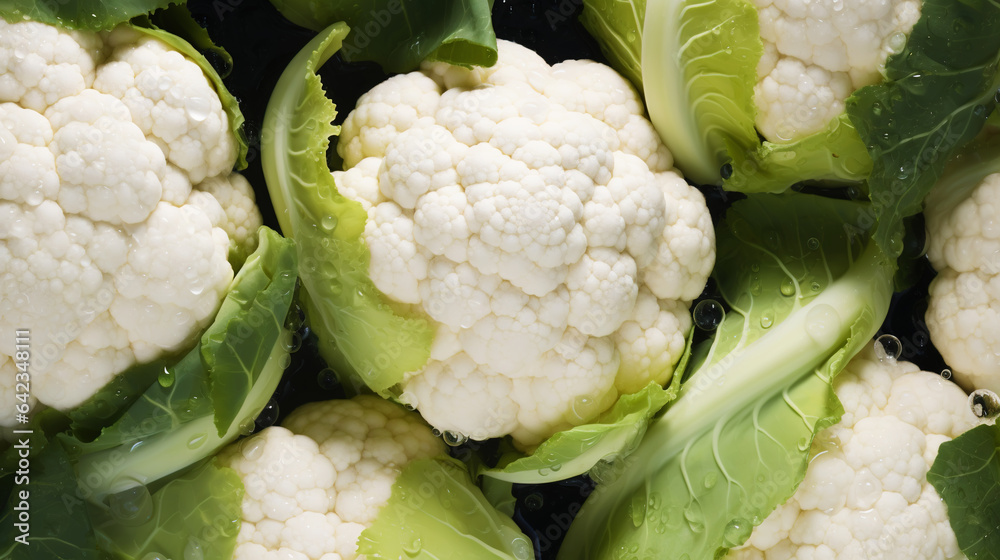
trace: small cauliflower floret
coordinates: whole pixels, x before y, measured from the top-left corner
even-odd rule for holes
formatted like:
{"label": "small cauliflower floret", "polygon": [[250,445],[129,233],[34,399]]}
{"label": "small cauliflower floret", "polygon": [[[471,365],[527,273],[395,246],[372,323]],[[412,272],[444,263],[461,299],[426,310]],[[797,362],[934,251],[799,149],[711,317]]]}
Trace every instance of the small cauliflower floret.
{"label": "small cauliflower floret", "polygon": [[159,146],[169,162],[186,172],[192,183],[198,183],[207,178],[232,170],[238,144],[230,132],[228,117],[217,94],[198,66],[160,41],[126,28],[118,28],[107,37],[107,44],[112,50],[108,59],[97,71],[94,88],[119,98],[128,108],[132,119],[148,138]]}
{"label": "small cauliflower floret", "polygon": [[844,111],[846,99],[857,89],[880,81],[887,57],[902,50],[908,34],[920,16],[920,2],[916,0],[891,0],[876,2],[865,0],[752,0],[758,9],[761,37],[764,43],[764,53],[757,67],[758,82],[755,88],[755,100],[757,108],[757,128],[771,142],[790,142],[819,131]]}
{"label": "small cauliflower floret", "polygon": [[[8,23],[0,20],[0,329],[29,329],[32,347],[32,397],[45,406],[66,409],[78,405],[126,368],[190,346],[213,318],[235,274],[228,258],[231,245],[250,252],[261,218],[248,183],[231,171],[236,159],[235,141],[215,90],[197,64],[155,40],[117,30],[109,35],[67,31],[35,22]],[[0,341],[0,386],[3,394],[0,427],[14,424],[14,339]],[[123,76],[128,70],[158,76],[154,88],[124,86],[110,78]],[[191,94],[208,103],[205,113],[171,105]],[[186,155],[198,152],[198,162]]]}
{"label": "small cauliflower floret", "polygon": [[930,297],[926,320],[932,341],[954,372],[956,381],[968,390],[987,389],[1000,393],[1000,221],[1000,172],[984,177],[966,199],[943,212],[931,204],[926,211],[929,244],[928,255],[933,266],[939,273],[929,286]]}
{"label": "small cauliflower floret", "polygon": [[945,504],[925,478],[941,445],[974,426],[977,420],[968,406],[966,395],[959,387],[937,374],[921,371],[914,364],[878,357],[872,345],[854,359],[834,380],[834,388],[845,409],[841,422],[818,433],[812,445],[812,457],[805,478],[793,496],[764,520],[754,531],[746,545],[731,552],[727,558],[751,560],[813,559],[844,560],[879,557],[886,560],[947,559],[962,557],[948,518]]}
{"label": "small cauliflower floret", "polygon": [[289,414],[282,427],[270,427],[253,437],[224,449],[219,456],[221,463],[234,469],[243,481],[245,492],[242,504],[242,523],[233,560],[351,560],[365,557],[357,555],[357,540],[362,531],[375,520],[379,510],[389,499],[394,481],[405,465],[412,461],[446,454],[445,447],[418,415],[390,402],[371,396],[360,396],[353,399],[309,403]]}
{"label": "small cauliflower floret", "polygon": [[715,261],[714,232],[703,196],[672,168],[673,159],[643,115],[643,104],[633,88],[611,69],[590,61],[569,61],[551,66],[530,50],[500,40],[498,64],[489,68],[462,69],[443,64],[425,64],[421,71],[393,77],[365,94],[345,121],[338,146],[346,168],[333,174],[341,193],[359,202],[369,215],[363,237],[371,253],[369,274],[374,284],[390,299],[415,306],[438,324],[438,337],[424,370],[409,373],[401,387],[404,396],[434,427],[480,439],[512,434],[521,447],[532,447],[557,431],[589,421],[614,403],[620,391],[633,393],[653,381],[666,384],[684,348],[684,337],[691,324],[687,307],[701,291]]}

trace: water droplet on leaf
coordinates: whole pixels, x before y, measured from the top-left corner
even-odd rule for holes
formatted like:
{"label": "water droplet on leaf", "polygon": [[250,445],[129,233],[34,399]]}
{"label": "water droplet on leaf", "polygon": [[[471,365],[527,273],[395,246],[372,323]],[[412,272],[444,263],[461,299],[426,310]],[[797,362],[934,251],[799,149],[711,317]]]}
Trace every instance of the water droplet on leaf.
{"label": "water droplet on leaf", "polygon": [[710,299],[699,302],[695,307],[693,314],[693,320],[696,326],[701,329],[707,331],[714,331],[724,319],[725,313],[724,309],[720,303]]}

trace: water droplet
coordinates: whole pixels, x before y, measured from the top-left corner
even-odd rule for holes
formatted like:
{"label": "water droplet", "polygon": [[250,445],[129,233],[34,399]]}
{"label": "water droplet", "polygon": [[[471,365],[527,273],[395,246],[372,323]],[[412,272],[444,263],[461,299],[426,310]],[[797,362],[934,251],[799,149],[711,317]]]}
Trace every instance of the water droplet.
{"label": "water droplet", "polygon": [[693,313],[693,320],[696,326],[701,329],[707,331],[712,331],[719,327],[725,316],[725,310],[720,303],[710,299],[699,302],[695,307]]}
{"label": "water droplet", "polygon": [[196,449],[202,446],[207,440],[207,434],[201,433],[203,434],[198,434],[189,439],[186,445],[190,449]]}
{"label": "water droplet", "polygon": [[829,305],[825,304],[819,304],[808,311],[805,319],[806,323],[805,328],[807,334],[815,342],[824,347],[830,347],[836,343],[840,338],[841,328],[841,318],[835,309]]}
{"label": "water droplet", "polygon": [[724,529],[723,539],[723,545],[728,548],[738,546],[744,543],[749,537],[752,531],[752,526],[748,521],[738,518],[729,522]]}
{"label": "water droplet", "polygon": [[794,281],[790,278],[787,277],[782,280],[780,287],[780,291],[782,295],[788,297],[794,295],[796,292],[796,285]]}
{"label": "water droplet", "polygon": [[172,371],[168,368],[164,367],[163,371],[158,375],[158,383],[163,387],[172,387],[175,377]]}
{"label": "water droplet", "polygon": [[257,416],[254,423],[261,428],[264,428],[272,425],[276,422],[279,415],[279,404],[272,397]]}
{"label": "water droplet", "polygon": [[894,362],[902,353],[902,345],[898,338],[892,335],[886,334],[880,336],[876,339],[874,349],[876,356],[880,362]]}
{"label": "water droplet", "polygon": [[185,100],[185,107],[191,120],[198,122],[204,121],[209,115],[211,111],[211,105],[208,99],[197,97],[190,97]]}
{"label": "water droplet", "polygon": [[907,39],[905,34],[901,32],[896,32],[891,35],[888,39],[888,47],[891,52],[896,53],[900,52],[904,49]]}
{"label": "water droplet", "polygon": [[637,34],[633,31],[629,31],[626,36],[628,41],[628,42],[632,43],[636,41],[637,39]]}
{"label": "water droplet", "polygon": [[204,560],[204,552],[200,541],[196,538],[190,537],[186,544],[183,555],[183,560]]}
{"label": "water droplet", "polygon": [[953,372],[948,368],[944,368],[940,374],[942,378],[946,380],[950,380],[953,376]]}
{"label": "water droplet", "polygon": [[661,496],[655,492],[650,494],[647,505],[649,510],[654,511],[659,510],[661,503]]}
{"label": "water droplet", "polygon": [[722,165],[720,169],[720,174],[723,180],[727,180],[732,177],[733,173],[733,166],[729,163],[725,163],[727,164]]}
{"label": "water droplet", "polygon": [[701,532],[704,528],[704,518],[700,511],[693,506],[689,506],[684,512],[684,518],[693,532]]}
{"label": "water droplet", "polygon": [[286,369],[290,366],[291,362],[291,355],[286,353],[281,356],[279,363],[282,369]]}
{"label": "water droplet", "polygon": [[798,440],[797,446],[800,451],[806,451],[810,446],[810,441],[808,437],[803,437]]}
{"label": "water droplet", "polygon": [[871,110],[874,115],[877,116],[881,115],[882,111],[882,106],[879,102],[874,102],[872,106]]}
{"label": "water droplet", "polygon": [[446,445],[453,447],[456,447],[461,445],[468,441],[468,437],[462,433],[446,430],[442,434],[442,438]]}
{"label": "water droplet", "polygon": [[108,501],[110,512],[113,518],[119,523],[126,526],[137,526],[149,521],[153,515],[153,501],[147,487],[139,484],[109,496]]}
{"label": "water droplet", "polygon": [[166,556],[158,552],[149,552],[139,560],[168,560]]}
{"label": "water droplet", "polygon": [[809,250],[815,250],[819,249],[820,245],[820,240],[815,237],[810,237],[807,241],[807,246]]}
{"label": "water droplet", "polygon": [[249,461],[254,461],[258,459],[263,455],[264,447],[264,440],[260,437],[254,437],[244,440],[240,445],[240,451],[242,456]]}
{"label": "water droplet", "polygon": [[978,389],[969,395],[969,404],[972,411],[977,417],[982,419],[991,420],[1000,416],[1000,397],[992,391],[985,389]]}
{"label": "water droplet", "polygon": [[416,556],[421,552],[422,548],[422,542],[419,537],[415,537],[415,538],[411,540],[403,545],[403,552],[412,557]]}
{"label": "water droplet", "polygon": [[812,292],[818,292],[820,291],[822,287],[820,283],[815,281],[810,284],[810,288]]}
{"label": "water droplet", "polygon": [[630,509],[631,519],[634,527],[638,528],[642,526],[646,516],[646,501],[641,492],[637,492],[633,495]]}
{"label": "water droplet", "polygon": [[525,496],[524,500],[524,504],[526,508],[532,511],[536,511],[542,508],[544,504],[544,500],[543,496],[539,493],[532,493]]}
{"label": "water droplet", "polygon": [[405,391],[398,396],[400,402],[407,410],[412,411],[416,410],[418,407],[418,401],[416,396],[413,392]]}
{"label": "water droplet", "polygon": [[714,472],[710,472],[705,476],[703,480],[703,484],[706,489],[711,489],[716,485],[718,478],[718,474]]}
{"label": "water droplet", "polygon": [[323,390],[336,390],[340,385],[336,374],[331,368],[325,368],[317,374],[317,383]]}
{"label": "water droplet", "polygon": [[338,218],[335,216],[329,215],[321,218],[321,227],[328,232],[333,230],[336,226],[338,222]]}
{"label": "water droplet", "polygon": [[302,347],[302,337],[296,332],[287,332],[283,338],[283,346],[285,350],[291,353],[297,352]]}
{"label": "water droplet", "polygon": [[239,432],[243,435],[249,435],[254,432],[255,424],[253,417],[247,417],[242,420],[239,425]]}
{"label": "water droplet", "polygon": [[773,316],[771,312],[767,311],[761,316],[760,321],[760,326],[765,329],[770,328],[773,324]]}

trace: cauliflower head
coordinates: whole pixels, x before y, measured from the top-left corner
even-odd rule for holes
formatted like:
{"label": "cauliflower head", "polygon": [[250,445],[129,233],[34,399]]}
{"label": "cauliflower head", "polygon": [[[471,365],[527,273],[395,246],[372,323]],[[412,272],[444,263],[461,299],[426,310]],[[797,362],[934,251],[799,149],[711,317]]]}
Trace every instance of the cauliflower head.
{"label": "cauliflower head", "polygon": [[997,219],[1000,214],[1000,172],[986,176],[975,185],[968,197],[956,205],[928,205],[925,212],[929,243],[928,255],[933,266],[939,273],[929,287],[929,305],[925,318],[932,341],[949,365],[953,368],[956,381],[968,390],[987,389],[1000,393],[1000,226]]}
{"label": "cauliflower head", "polygon": [[846,410],[839,423],[818,433],[812,445],[812,458],[804,479],[792,497],[765,519],[742,548],[732,550],[729,559],[798,559],[802,560],[874,558],[908,560],[916,558],[947,559],[962,557],[947,515],[946,506],[926,478],[940,445],[973,427],[978,422],[967,404],[967,396],[958,386],[935,373],[921,371],[913,364],[879,356],[871,345],[849,363],[834,381],[835,392]]}
{"label": "cauliflower head", "polygon": [[821,130],[832,120],[844,112],[846,99],[857,89],[880,81],[887,56],[902,51],[908,34],[920,16],[920,2],[916,0],[884,0],[875,2],[864,0],[752,0],[758,10],[760,31],[765,50],[757,66],[758,81],[754,91],[757,112],[756,126],[766,139],[773,142],[790,142]]}
{"label": "cauliflower head", "polygon": [[425,64],[420,71],[393,77],[364,94],[344,123],[338,146],[346,170],[333,172],[340,193],[359,202],[368,211],[364,239],[371,253],[369,273],[376,287],[393,301],[409,305],[435,322],[437,330],[429,361],[422,370],[408,373],[402,384],[402,400],[418,409],[435,428],[481,439],[511,434],[520,446],[531,447],[559,430],[588,421],[613,404],[620,393],[633,393],[652,381],[665,384],[682,353],[691,322],[687,307],[700,293],[715,262],[714,231],[703,196],[674,170],[671,156],[644,115],[642,103],[633,88],[610,68],[590,61],[568,61],[550,66],[530,49],[499,40],[499,62],[493,67],[467,70],[440,63]]}
{"label": "cauliflower head", "polygon": [[[198,65],[161,42],[124,27],[102,34],[61,30],[38,22],[0,22],[0,331],[30,330],[31,401],[63,410],[78,405],[128,366],[188,347],[213,318],[235,274],[228,255],[248,253],[256,242],[255,232],[262,222],[248,182],[232,172],[239,148],[218,95]],[[15,341],[13,335],[0,339],[0,394],[4,395],[0,427],[14,424]]]}
{"label": "cauliflower head", "polygon": [[233,560],[352,560],[357,558],[357,540],[362,531],[374,521],[379,510],[389,499],[393,483],[404,466],[411,461],[446,454],[446,448],[419,416],[398,405],[374,396],[360,396],[353,399],[309,403],[295,410],[283,423],[283,427],[272,426],[249,439],[225,448],[219,455],[220,464],[233,468],[244,482],[245,492],[242,505],[242,521]]}

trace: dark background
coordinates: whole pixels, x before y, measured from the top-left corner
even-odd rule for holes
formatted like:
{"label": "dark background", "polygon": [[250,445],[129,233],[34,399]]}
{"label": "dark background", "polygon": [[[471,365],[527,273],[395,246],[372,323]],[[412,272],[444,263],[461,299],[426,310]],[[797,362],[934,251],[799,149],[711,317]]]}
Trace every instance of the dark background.
{"label": "dark background", "polygon": [[[228,88],[240,101],[249,141],[248,168],[243,172],[254,186],[265,223],[278,230],[261,171],[259,153],[260,129],[268,98],[286,64],[315,34],[286,21],[266,0],[190,0],[189,7],[198,22],[207,29],[216,43],[227,49],[233,58],[233,72],[225,79]],[[495,0],[493,22],[498,38],[513,40],[536,51],[550,63],[581,57],[605,62],[598,46],[577,21],[583,0]],[[533,542],[538,560],[553,559],[572,518],[594,485],[584,476],[548,485],[514,485],[517,502],[514,518]],[[922,222],[913,224],[906,244],[913,259],[908,266],[916,285],[897,294],[881,333],[895,334],[902,343],[902,357],[930,371],[941,371],[945,364],[931,344],[924,320],[927,286],[934,274],[924,258],[918,258],[923,248]],[[301,343],[271,404],[258,420],[258,430],[273,423],[304,402],[344,397],[344,392],[317,354],[314,337],[305,325],[298,330]],[[320,72],[328,94],[340,110],[337,122],[344,120],[360,95],[387,77],[375,63],[346,64],[336,56]],[[715,219],[721,216],[729,202],[738,197],[707,186],[703,189]],[[469,443],[452,451],[457,454],[479,451],[488,455],[495,450],[495,442]],[[721,301],[710,281],[702,298]],[[709,333],[698,332],[701,339]]]}

